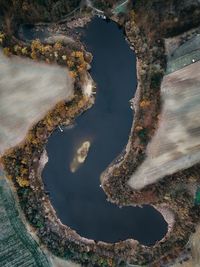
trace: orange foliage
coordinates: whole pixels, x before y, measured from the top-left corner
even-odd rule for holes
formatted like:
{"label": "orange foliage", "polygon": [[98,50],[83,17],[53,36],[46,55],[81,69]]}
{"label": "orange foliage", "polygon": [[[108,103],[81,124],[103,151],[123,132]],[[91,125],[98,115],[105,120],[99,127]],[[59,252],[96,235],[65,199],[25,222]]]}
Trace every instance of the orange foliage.
{"label": "orange foliage", "polygon": [[143,108],[149,107],[151,103],[151,101],[147,100],[142,100],[140,103],[140,107]]}
{"label": "orange foliage", "polygon": [[37,40],[33,40],[31,44],[31,47],[32,51],[36,50],[40,50],[42,46],[42,45],[39,39],[35,39]]}
{"label": "orange foliage", "polygon": [[76,78],[77,77],[77,73],[74,71],[70,71],[69,73],[71,77],[72,78]]}
{"label": "orange foliage", "polygon": [[60,50],[62,48],[62,44],[60,42],[56,42],[54,45],[54,49],[56,50]]}
{"label": "orange foliage", "polygon": [[28,187],[29,185],[29,181],[26,179],[19,177],[16,178],[18,184],[19,184],[20,187]]}

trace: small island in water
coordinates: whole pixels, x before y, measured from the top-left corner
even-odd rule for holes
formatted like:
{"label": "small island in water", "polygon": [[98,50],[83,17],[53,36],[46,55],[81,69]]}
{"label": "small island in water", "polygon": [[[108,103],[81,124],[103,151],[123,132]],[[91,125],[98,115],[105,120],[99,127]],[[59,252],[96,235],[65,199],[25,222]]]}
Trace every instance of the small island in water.
{"label": "small island in water", "polygon": [[200,85],[199,77],[200,65],[200,4],[198,0],[184,0],[181,4],[176,0],[137,0],[107,1],[103,0],[71,1],[51,0],[47,1],[1,0],[0,5],[0,146],[0,238],[0,266],[49,266],[127,267],[134,266],[164,267],[171,266],[200,267],[199,256],[200,202],[199,151],[200,141]]}
{"label": "small island in water", "polygon": [[78,149],[77,148],[76,154],[73,159],[73,160],[70,165],[70,169],[72,173],[76,172],[77,170],[80,166],[80,165],[84,163],[87,157],[89,150],[90,146],[90,142],[89,141],[85,141],[85,143],[84,141]]}

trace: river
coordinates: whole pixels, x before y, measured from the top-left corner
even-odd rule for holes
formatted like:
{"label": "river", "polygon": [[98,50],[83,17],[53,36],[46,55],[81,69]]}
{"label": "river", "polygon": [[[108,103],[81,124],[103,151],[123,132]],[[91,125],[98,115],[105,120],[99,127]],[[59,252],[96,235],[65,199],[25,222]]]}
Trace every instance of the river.
{"label": "river", "polygon": [[[137,207],[126,207],[120,208],[106,200],[106,196],[100,186],[100,175],[105,169],[121,152],[127,143],[133,119],[133,112],[130,108],[129,100],[133,97],[137,82],[136,77],[136,59],[134,53],[130,49],[124,38],[123,31],[119,29],[115,23],[111,22],[107,22],[98,18],[94,18],[87,26],[82,40],[85,44],[88,51],[92,52],[94,57],[91,66],[91,74],[94,80],[97,84],[97,92],[95,104],[92,108],[76,119],[75,127],[62,131],[56,130],[49,139],[46,148],[49,159],[42,174],[45,185],[45,189],[50,192],[50,198],[53,206],[62,222],[78,232],[81,236],[99,241],[112,242],[133,238],[145,245],[151,245],[163,238],[167,231],[167,224],[161,214],[151,206]],[[87,157],[84,163],[75,173],[70,172],[70,164],[72,161],[76,150],[80,147],[81,143],[88,140],[92,143]]]}

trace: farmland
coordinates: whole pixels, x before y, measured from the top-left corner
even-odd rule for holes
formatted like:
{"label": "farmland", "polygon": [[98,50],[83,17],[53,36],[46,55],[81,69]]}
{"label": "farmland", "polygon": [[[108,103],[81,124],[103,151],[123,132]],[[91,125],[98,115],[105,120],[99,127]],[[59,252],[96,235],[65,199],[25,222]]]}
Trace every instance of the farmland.
{"label": "farmland", "polygon": [[1,228],[0,237],[0,267],[11,267],[15,266],[26,267],[46,267],[50,266],[49,262],[44,254],[41,249],[39,249],[38,245],[34,239],[28,234],[26,229],[19,214],[19,211],[13,195],[6,180],[1,177],[0,180],[0,230]]}

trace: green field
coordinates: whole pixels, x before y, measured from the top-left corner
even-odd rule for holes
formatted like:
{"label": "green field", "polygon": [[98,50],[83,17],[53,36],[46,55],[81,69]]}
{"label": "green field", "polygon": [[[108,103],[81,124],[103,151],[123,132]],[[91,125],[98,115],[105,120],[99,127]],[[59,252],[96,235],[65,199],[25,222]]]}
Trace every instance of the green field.
{"label": "green field", "polygon": [[183,56],[181,56],[173,60],[174,59],[171,59],[168,61],[166,74],[169,74],[174,72],[187,66],[200,60],[200,50],[196,50]]}
{"label": "green field", "polygon": [[126,13],[127,9],[128,0],[124,0],[122,1],[121,1],[114,7],[113,12],[116,14],[122,13]]}
{"label": "green field", "polygon": [[200,60],[200,35],[198,35],[193,38],[177,48],[174,52],[173,50],[173,54],[169,56],[168,57],[167,69],[166,74],[169,74],[174,72],[187,66]]}
{"label": "green field", "polygon": [[39,249],[38,245],[34,239],[29,235],[24,224],[23,223],[19,214],[19,210],[17,206],[13,195],[6,180],[0,177],[0,267],[47,267],[51,266],[46,257],[44,253]]}

